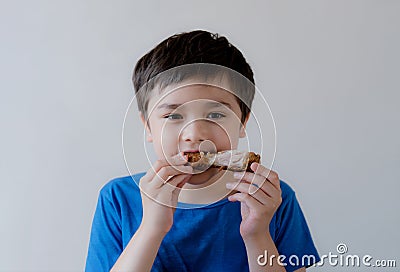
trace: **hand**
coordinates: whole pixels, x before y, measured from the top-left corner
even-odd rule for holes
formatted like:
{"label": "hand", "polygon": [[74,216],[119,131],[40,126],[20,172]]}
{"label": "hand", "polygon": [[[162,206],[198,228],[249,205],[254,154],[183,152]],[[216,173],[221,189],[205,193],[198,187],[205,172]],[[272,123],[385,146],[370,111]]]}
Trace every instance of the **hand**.
{"label": "hand", "polygon": [[152,232],[152,233],[165,235],[171,229],[173,222],[173,215],[175,211],[180,191],[183,185],[190,179],[192,171],[192,167],[183,165],[188,161],[182,154],[178,154],[166,160],[166,159],[156,161],[151,169],[141,178],[139,186],[140,186],[143,206],[143,217],[141,225],[142,229]]}
{"label": "hand", "polygon": [[241,235],[244,240],[251,239],[257,239],[266,235],[269,235],[269,225],[272,218],[277,209],[282,202],[280,184],[278,174],[273,171],[266,168],[260,164],[256,163],[252,163],[251,168],[255,172],[234,173],[235,178],[240,178],[240,183],[227,183],[227,188],[240,191],[228,197],[230,201],[241,201],[241,209],[242,221],[240,227],[240,231]]}

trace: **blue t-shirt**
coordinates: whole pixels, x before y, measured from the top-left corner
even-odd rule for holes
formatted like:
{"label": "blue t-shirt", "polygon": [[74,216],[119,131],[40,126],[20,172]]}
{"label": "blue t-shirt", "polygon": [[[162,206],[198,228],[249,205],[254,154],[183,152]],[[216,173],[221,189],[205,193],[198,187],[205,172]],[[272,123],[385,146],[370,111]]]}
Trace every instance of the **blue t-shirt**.
{"label": "blue t-shirt", "polygon": [[[239,231],[241,221],[240,202],[230,202],[226,198],[215,203],[194,208],[190,204],[178,203],[178,208],[174,215],[174,224],[162,242],[151,271],[155,272],[168,271],[221,271],[238,272],[249,271],[246,249]],[[140,179],[145,173],[140,173],[135,175],[113,179],[101,189],[93,220],[85,271],[90,272],[109,271],[112,267],[140,225],[142,218],[142,204],[140,190],[138,186]],[[282,202],[272,219],[270,225],[270,233],[280,255],[285,255],[286,271],[293,271],[303,266],[309,266],[320,260],[305,219],[294,192],[285,182],[281,181]],[[306,262],[302,266],[302,257]]]}

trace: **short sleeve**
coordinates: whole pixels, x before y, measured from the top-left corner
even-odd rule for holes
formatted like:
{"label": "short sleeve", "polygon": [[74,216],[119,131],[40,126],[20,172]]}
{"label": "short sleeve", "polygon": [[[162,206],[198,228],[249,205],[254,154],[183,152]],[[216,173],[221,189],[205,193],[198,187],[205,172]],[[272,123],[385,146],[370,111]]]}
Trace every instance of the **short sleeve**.
{"label": "short sleeve", "polygon": [[288,272],[294,271],[302,267],[308,267],[320,261],[320,258],[313,242],[309,228],[294,191],[286,184],[281,182],[282,194],[283,201],[280,207],[278,208],[276,216],[277,224],[275,241],[279,254],[285,256],[281,263],[287,264],[285,267]]}
{"label": "short sleeve", "polygon": [[105,188],[103,188],[100,193],[96,209],[93,220],[89,244],[85,270],[87,272],[93,272],[110,271],[110,270],[118,258],[122,251],[123,246],[122,243],[120,214],[114,204],[108,199]]}

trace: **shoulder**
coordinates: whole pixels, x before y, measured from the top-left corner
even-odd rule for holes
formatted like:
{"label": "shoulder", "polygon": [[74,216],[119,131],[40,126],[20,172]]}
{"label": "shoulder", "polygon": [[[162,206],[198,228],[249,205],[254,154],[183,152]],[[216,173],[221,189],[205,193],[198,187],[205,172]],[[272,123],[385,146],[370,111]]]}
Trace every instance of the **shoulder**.
{"label": "shoulder", "polygon": [[100,197],[108,200],[114,202],[113,200],[117,200],[123,198],[128,198],[133,195],[136,195],[140,193],[139,184],[140,179],[144,176],[144,172],[138,173],[131,176],[126,176],[114,178],[109,181],[101,188],[100,193]]}
{"label": "shoulder", "polygon": [[299,212],[300,212],[300,209],[296,194],[292,187],[287,183],[284,181],[280,180],[281,193],[282,201],[276,213],[277,218],[278,220],[282,220],[288,216],[290,217],[293,216]]}
{"label": "shoulder", "polygon": [[282,197],[282,201],[288,200],[294,197],[295,197],[295,192],[291,187],[291,186],[284,181],[280,180],[280,185]]}

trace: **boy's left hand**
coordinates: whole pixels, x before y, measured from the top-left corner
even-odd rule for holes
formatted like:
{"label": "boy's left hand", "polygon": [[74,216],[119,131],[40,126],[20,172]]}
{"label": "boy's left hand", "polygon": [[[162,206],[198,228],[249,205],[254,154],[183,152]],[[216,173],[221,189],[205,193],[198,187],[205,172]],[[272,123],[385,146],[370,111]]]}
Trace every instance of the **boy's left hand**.
{"label": "boy's left hand", "polygon": [[240,227],[240,231],[241,235],[244,240],[253,239],[257,239],[269,235],[269,224],[275,212],[282,202],[280,184],[279,178],[277,173],[257,163],[252,163],[251,168],[254,172],[235,173],[233,177],[240,179],[241,182],[227,183],[227,188],[236,190],[238,192],[228,197],[229,201],[241,201],[241,207],[242,221]]}

